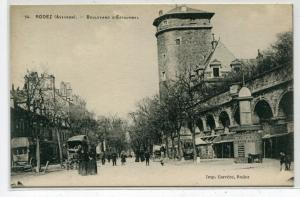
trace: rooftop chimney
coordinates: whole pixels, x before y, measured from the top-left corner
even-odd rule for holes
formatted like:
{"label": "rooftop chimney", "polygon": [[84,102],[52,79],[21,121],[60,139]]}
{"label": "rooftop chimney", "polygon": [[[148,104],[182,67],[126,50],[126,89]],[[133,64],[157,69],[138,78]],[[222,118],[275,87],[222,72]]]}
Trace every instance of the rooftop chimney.
{"label": "rooftop chimney", "polygon": [[218,42],[215,40],[215,35],[213,32],[212,36],[212,40],[211,45],[212,43],[212,49],[215,49],[217,45]]}

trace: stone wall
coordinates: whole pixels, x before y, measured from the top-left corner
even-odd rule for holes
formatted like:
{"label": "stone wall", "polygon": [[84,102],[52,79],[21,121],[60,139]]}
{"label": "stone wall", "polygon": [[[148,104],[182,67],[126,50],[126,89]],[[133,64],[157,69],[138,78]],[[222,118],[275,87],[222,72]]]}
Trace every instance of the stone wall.
{"label": "stone wall", "polygon": [[[252,110],[253,113],[255,106],[259,101],[264,100],[269,104],[272,110],[274,116],[278,116],[278,109],[280,100],[283,94],[287,92],[293,90],[293,75],[292,68],[288,67],[282,67],[273,70],[267,73],[265,73],[250,81],[247,81],[245,85],[251,90],[253,98],[251,102]],[[236,110],[238,101],[234,99],[233,93],[232,95],[228,89],[228,91],[214,96],[210,98],[199,104],[197,108],[200,114],[214,113],[216,122],[218,121],[218,114],[222,111],[226,111],[230,117],[230,121],[234,123],[234,111]]]}

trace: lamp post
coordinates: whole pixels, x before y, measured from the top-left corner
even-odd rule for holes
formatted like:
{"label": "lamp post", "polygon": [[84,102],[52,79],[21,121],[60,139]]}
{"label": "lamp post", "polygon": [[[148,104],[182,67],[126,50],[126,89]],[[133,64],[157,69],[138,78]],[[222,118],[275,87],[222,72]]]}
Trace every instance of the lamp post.
{"label": "lamp post", "polygon": [[36,169],[36,173],[39,173],[40,169],[40,145],[39,132],[37,127],[37,123],[34,119],[33,121],[33,128],[36,140],[36,158],[37,164]]}

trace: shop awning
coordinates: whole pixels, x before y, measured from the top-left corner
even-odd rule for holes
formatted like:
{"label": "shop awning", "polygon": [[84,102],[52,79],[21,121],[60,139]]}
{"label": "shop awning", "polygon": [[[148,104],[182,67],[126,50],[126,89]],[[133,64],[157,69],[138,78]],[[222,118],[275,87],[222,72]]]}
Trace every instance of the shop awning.
{"label": "shop awning", "polygon": [[272,138],[275,137],[279,137],[284,136],[290,134],[288,133],[280,133],[276,134],[267,134],[262,137],[264,139]]}
{"label": "shop awning", "polygon": [[159,145],[153,145],[153,151],[160,151],[161,146]]}
{"label": "shop awning", "polygon": [[213,143],[213,140],[218,136],[204,136],[206,137],[202,137],[202,140],[206,142],[206,144]]}
{"label": "shop awning", "polygon": [[179,137],[181,138],[179,139],[184,140],[192,140],[192,136],[190,135],[183,135]]}
{"label": "shop awning", "polygon": [[213,143],[217,144],[220,143],[224,143],[233,142],[233,135],[219,135],[221,136],[217,136],[213,141]]}
{"label": "shop awning", "polygon": [[24,137],[16,137],[18,138],[13,138],[11,141],[11,146],[12,148],[25,147],[29,147],[30,144],[29,139],[30,138]]}
{"label": "shop awning", "polygon": [[208,143],[206,142],[200,138],[196,138],[195,141],[195,145],[204,145]]}
{"label": "shop awning", "polygon": [[71,141],[82,141],[87,140],[87,139],[86,135],[76,135],[78,136],[74,136],[68,139],[69,143]]}

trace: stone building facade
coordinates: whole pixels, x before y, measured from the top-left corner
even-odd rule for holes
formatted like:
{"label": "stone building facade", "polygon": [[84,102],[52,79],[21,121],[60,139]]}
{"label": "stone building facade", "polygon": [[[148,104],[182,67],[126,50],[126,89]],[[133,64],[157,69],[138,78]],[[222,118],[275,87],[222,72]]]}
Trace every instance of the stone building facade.
{"label": "stone building facade", "polygon": [[[254,77],[250,80],[243,83],[233,85],[227,90],[203,100],[196,106],[198,117],[196,132],[196,143],[198,151],[198,156],[203,159],[212,158],[234,158],[238,162],[247,162],[251,155],[268,158],[278,158],[280,150],[286,153],[293,157],[293,71],[291,67],[278,66],[273,69]],[[200,71],[204,73],[204,80],[208,83],[222,82],[230,71],[236,72],[248,63],[255,63],[255,60],[239,60],[232,54],[220,40],[215,40],[212,30],[211,18],[213,17],[214,13],[189,8],[185,6],[181,6],[175,8],[164,14],[160,10],[160,16],[154,20],[153,25],[157,27],[158,65],[159,72],[160,94],[164,94],[164,83],[171,81],[176,78],[176,74],[180,73],[187,67],[192,67],[196,72]],[[187,138],[186,133],[183,139]]]}
{"label": "stone building facade", "polygon": [[223,78],[231,69],[231,63],[236,59],[232,53],[227,49],[220,39],[216,40],[214,34],[212,34],[212,27],[211,20],[215,13],[190,8],[186,6],[180,6],[171,10],[164,14],[161,10],[160,12],[160,16],[154,20],[153,24],[157,30],[155,35],[157,38],[158,60],[159,76],[160,90],[162,91],[164,87],[163,82],[174,80],[179,73],[183,72],[186,68],[191,68],[197,72],[205,72],[205,78],[209,81],[217,81]]}

